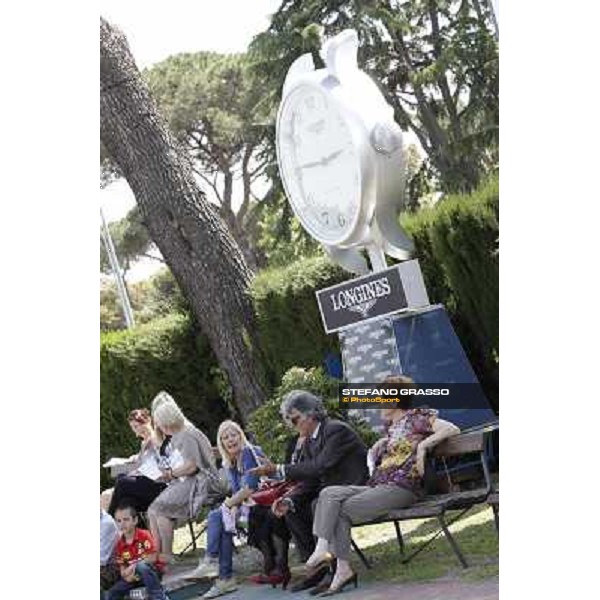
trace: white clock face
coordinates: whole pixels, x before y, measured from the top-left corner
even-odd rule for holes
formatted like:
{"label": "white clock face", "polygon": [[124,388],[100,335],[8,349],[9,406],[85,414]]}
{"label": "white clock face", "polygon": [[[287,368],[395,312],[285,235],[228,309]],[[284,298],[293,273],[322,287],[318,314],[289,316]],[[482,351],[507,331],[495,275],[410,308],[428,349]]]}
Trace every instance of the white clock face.
{"label": "white clock face", "polygon": [[301,85],[296,88],[286,97],[280,113],[277,132],[278,152],[282,179],[289,199],[297,215],[311,235],[324,243],[331,244],[345,240],[355,228],[360,209],[361,191],[360,165],[358,152],[355,148],[349,126],[331,99],[315,86]]}

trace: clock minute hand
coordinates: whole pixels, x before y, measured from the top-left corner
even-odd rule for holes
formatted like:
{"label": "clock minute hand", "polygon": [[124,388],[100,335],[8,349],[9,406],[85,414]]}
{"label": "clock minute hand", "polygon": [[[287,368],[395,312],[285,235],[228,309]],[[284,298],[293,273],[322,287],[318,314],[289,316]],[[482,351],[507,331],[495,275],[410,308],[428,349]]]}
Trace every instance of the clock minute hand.
{"label": "clock minute hand", "polygon": [[317,160],[319,161],[310,162],[299,166],[298,169],[301,170],[314,167],[324,165],[323,160]]}
{"label": "clock minute hand", "polygon": [[344,150],[338,150],[329,155],[324,157],[317,161],[307,163],[298,167],[300,169],[312,168],[318,166],[326,166],[330,162],[339,156]]}
{"label": "clock minute hand", "polygon": [[329,155],[321,159],[321,164],[325,165],[327,164],[336,158],[341,154],[342,154],[344,150],[340,149],[340,150],[336,151]]}

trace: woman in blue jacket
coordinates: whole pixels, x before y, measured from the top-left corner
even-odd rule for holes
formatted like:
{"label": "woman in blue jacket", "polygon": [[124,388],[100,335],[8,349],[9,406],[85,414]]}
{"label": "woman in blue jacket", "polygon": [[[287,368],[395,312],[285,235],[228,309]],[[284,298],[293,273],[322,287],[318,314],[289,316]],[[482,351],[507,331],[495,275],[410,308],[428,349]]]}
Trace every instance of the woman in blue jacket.
{"label": "woman in blue jacket", "polygon": [[211,511],[208,516],[207,539],[207,548],[205,556],[195,571],[190,574],[188,578],[193,579],[207,578],[218,575],[218,579],[203,598],[215,598],[238,589],[233,574],[233,538],[237,522],[244,513],[246,507],[242,505],[258,487],[260,477],[246,473],[251,469],[258,466],[259,457],[264,456],[260,448],[253,447],[247,439],[241,427],[233,421],[227,420],[220,424],[217,434],[217,446],[231,486],[232,495],[226,499],[220,507]]}

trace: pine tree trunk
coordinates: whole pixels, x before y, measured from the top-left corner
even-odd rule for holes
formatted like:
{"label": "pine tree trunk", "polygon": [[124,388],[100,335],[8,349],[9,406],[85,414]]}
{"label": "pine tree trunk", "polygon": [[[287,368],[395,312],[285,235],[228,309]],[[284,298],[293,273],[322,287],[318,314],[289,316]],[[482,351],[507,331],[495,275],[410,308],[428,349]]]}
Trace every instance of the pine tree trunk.
{"label": "pine tree trunk", "polygon": [[153,101],[132,57],[125,36],[101,18],[101,140],[131,187],[152,239],[157,245],[185,295],[222,368],[228,373],[237,406],[244,421],[266,398],[260,362],[261,353],[257,338],[249,287],[252,275],[239,248],[215,209],[208,201],[194,180],[190,161],[168,130]]}

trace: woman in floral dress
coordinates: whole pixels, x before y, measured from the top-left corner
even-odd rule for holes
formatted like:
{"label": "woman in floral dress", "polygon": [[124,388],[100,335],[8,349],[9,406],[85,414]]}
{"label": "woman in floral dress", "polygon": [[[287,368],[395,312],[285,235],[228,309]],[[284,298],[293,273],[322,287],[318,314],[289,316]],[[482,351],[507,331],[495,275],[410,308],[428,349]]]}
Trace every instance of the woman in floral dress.
{"label": "woman in floral dress", "polygon": [[[337,568],[327,595],[341,591],[346,584],[353,582],[356,586],[356,575],[352,570],[349,563],[352,524],[372,520],[384,515],[393,509],[406,508],[418,500],[422,493],[422,478],[427,450],[446,438],[460,432],[454,424],[437,418],[437,411],[425,408],[410,408],[408,403],[403,402],[401,407],[381,409],[383,419],[389,423],[386,436],[376,442],[369,452],[368,460],[373,469],[372,475],[365,486],[329,486],[320,493],[315,512],[313,532],[318,539],[314,554],[306,561],[309,568],[315,567],[333,556],[337,557]],[[385,383],[412,384],[412,379],[402,376],[386,378]]]}

